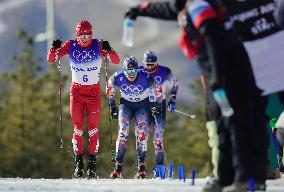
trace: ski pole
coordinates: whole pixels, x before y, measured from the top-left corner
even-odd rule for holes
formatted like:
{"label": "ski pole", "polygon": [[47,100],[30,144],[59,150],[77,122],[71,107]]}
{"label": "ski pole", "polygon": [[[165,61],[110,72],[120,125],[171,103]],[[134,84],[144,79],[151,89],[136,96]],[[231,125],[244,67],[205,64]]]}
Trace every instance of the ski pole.
{"label": "ski pole", "polygon": [[177,109],[173,110],[178,113],[193,119],[196,118],[196,115],[192,114],[188,114],[181,111]]}
{"label": "ski pole", "polygon": [[108,101],[109,103],[109,91],[108,87],[109,89],[108,82],[108,66],[107,68],[108,62],[106,57],[104,64],[105,62],[105,77],[106,83],[105,81],[106,86],[106,90],[107,102],[108,111],[109,121],[110,139],[111,154],[112,156],[112,162],[115,162],[114,153],[113,145],[112,132],[111,118],[111,114],[110,107]]}
{"label": "ski pole", "polygon": [[63,144],[62,127],[62,93],[61,89],[62,90],[61,73],[61,68],[60,63],[59,52],[60,51],[56,50],[55,59],[57,64],[58,70],[58,92],[59,96],[60,110],[60,140],[61,146],[60,144],[60,149],[63,149]]}

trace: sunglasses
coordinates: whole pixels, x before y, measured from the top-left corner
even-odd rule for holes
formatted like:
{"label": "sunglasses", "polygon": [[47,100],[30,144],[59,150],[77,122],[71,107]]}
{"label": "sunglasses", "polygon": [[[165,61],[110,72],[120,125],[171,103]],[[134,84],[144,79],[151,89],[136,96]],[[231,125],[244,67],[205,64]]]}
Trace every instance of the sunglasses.
{"label": "sunglasses", "polygon": [[136,76],[138,72],[138,69],[125,69],[126,72],[129,76],[131,73],[134,74]]}
{"label": "sunglasses", "polygon": [[146,66],[152,67],[156,65],[156,63],[146,63]]}
{"label": "sunglasses", "polygon": [[85,34],[81,35],[78,35],[79,38],[88,38],[92,35],[90,34]]}
{"label": "sunglasses", "polygon": [[157,63],[146,63],[144,66],[144,68],[149,69],[151,69],[157,66]]}

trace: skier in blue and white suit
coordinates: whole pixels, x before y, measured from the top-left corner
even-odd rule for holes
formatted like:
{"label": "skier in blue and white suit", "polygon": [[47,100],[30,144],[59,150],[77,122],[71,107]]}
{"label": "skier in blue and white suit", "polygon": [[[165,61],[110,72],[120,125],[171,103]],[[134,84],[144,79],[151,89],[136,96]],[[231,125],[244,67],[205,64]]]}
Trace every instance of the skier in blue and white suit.
{"label": "skier in blue and white suit", "polygon": [[[109,103],[111,110],[111,114],[114,118],[118,116],[119,130],[118,137],[116,143],[116,163],[115,168],[112,174],[111,173],[111,178],[117,178],[121,177],[122,169],[122,165],[126,150],[126,143],[129,132],[131,119],[135,118],[135,129],[138,171],[136,177],[142,179],[146,177],[145,160],[146,159],[147,143],[149,132],[149,114],[148,110],[149,102],[149,90],[154,83],[154,81],[147,78],[147,73],[138,71],[138,60],[132,56],[125,59],[123,65],[123,69],[113,74],[110,78],[108,82],[109,90]],[[115,102],[115,96],[114,91],[116,87],[120,89],[119,90],[121,95],[119,107],[119,114]]]}
{"label": "skier in blue and white suit", "polygon": [[[155,80],[156,88],[155,87],[156,93],[156,100],[158,107],[151,117],[150,124],[154,124],[154,139],[155,157],[157,165],[164,165],[164,148],[163,135],[165,126],[166,114],[166,107],[169,112],[173,112],[176,108],[176,97],[178,89],[178,82],[171,70],[167,67],[158,64],[156,54],[152,51],[147,50],[144,55],[143,61],[144,65],[141,69],[148,73],[149,77],[151,77]],[[169,99],[168,104],[166,104],[166,94],[169,90],[170,94]],[[154,177],[158,177],[157,172],[154,171]]]}

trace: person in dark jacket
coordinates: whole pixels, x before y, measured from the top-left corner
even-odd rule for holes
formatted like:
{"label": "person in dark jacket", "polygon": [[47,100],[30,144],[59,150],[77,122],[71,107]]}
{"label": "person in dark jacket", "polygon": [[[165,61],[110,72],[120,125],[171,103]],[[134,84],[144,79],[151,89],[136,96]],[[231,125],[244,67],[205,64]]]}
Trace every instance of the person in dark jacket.
{"label": "person in dark jacket", "polygon": [[[157,109],[156,107],[158,113],[154,115],[150,115],[150,127],[153,126],[153,141],[154,145],[155,153],[156,166],[153,171],[155,178],[159,177],[158,166],[160,165],[164,165],[165,154],[164,135],[166,120],[166,108],[170,112],[175,111],[176,107],[176,98],[178,90],[178,85],[179,85],[178,81],[170,68],[164,66],[158,63],[158,58],[155,52],[148,50],[144,53],[143,62],[144,66],[141,66],[139,69],[147,73],[150,78],[153,78],[156,84],[155,93],[156,91],[156,98],[154,99],[157,103]],[[168,100],[166,96],[168,92],[170,95],[168,98]]]}
{"label": "person in dark jacket", "polygon": [[[139,71],[138,66],[138,61],[133,55],[125,59],[123,63],[123,69],[116,72],[108,79],[109,99],[109,104],[112,117],[118,118],[118,124],[119,130],[116,143],[116,159],[114,171],[110,174],[112,179],[121,178],[123,170],[123,163],[126,152],[127,141],[130,129],[131,120],[134,119],[135,123],[135,128],[134,128],[136,140],[137,168],[137,173],[135,177],[139,179],[143,179],[147,177],[146,170],[147,144],[149,133],[150,116],[149,113],[149,95],[150,89],[154,89],[154,80],[149,80],[147,73]],[[116,107],[115,98],[115,89],[118,88],[121,96],[120,98],[119,109]]]}
{"label": "person in dark jacket", "polygon": [[[282,49],[284,45],[284,33],[283,29],[284,11],[284,4],[282,0],[254,0],[246,1],[226,0],[222,0],[226,8],[230,14],[230,18],[227,23],[228,24],[233,23],[241,38],[249,55],[256,81],[258,87],[263,90],[262,94],[264,102],[267,102],[269,95],[277,93],[283,108],[284,106],[284,77],[281,72],[284,70]],[[277,177],[277,170],[273,164],[273,162],[273,156],[269,155],[270,159],[270,166],[275,172],[274,177]],[[280,154],[279,157],[280,159],[278,168],[282,168],[282,159]],[[268,118],[261,121],[268,122]],[[267,108],[271,107],[271,103],[269,103]],[[271,133],[269,138],[273,140]],[[275,155],[274,158],[278,159]],[[274,100],[272,104],[275,104]],[[282,151],[282,149],[278,151]]]}
{"label": "person in dark jacket", "polygon": [[[224,7],[218,0],[177,0],[169,2],[144,3],[136,7],[129,9],[125,16],[135,20],[139,16],[148,16],[161,19],[172,20],[180,19],[184,25],[181,38],[179,44],[185,54],[190,58],[196,58],[206,83],[207,116],[207,120],[214,120],[218,128],[220,153],[219,157],[218,180],[218,187],[214,191],[221,191],[223,187],[228,186],[222,191],[244,191],[248,190],[247,181],[253,177],[256,190],[265,190],[265,183],[267,159],[267,150],[266,131],[265,124],[257,118],[264,119],[264,103],[261,97],[261,92],[256,85],[248,55],[241,41],[233,27],[233,23],[230,25],[225,25],[227,18]],[[225,91],[233,111],[232,116],[222,116],[220,112],[220,107],[213,96],[214,92],[221,89]],[[213,191],[205,187],[204,191]]]}

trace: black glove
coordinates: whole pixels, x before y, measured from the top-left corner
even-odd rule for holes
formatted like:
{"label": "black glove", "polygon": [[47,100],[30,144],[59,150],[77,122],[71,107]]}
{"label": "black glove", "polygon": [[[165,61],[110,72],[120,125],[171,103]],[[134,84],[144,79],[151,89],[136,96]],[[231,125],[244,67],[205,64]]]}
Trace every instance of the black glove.
{"label": "black glove", "polygon": [[108,41],[102,41],[101,43],[103,51],[107,52],[111,51],[111,47]]}
{"label": "black glove", "polygon": [[131,8],[126,12],[124,17],[127,18],[131,19],[132,20],[136,20],[137,16],[138,18],[139,7],[133,7]]}
{"label": "black glove", "polygon": [[155,105],[151,107],[152,116],[156,116],[161,114],[162,111],[162,107],[158,105]]}
{"label": "black glove", "polygon": [[53,39],[52,47],[55,49],[60,48],[62,43],[63,42],[59,39],[61,38],[54,40]]}
{"label": "black glove", "polygon": [[113,119],[117,119],[118,117],[118,112],[119,112],[116,106],[115,105],[111,107],[110,112]]}

